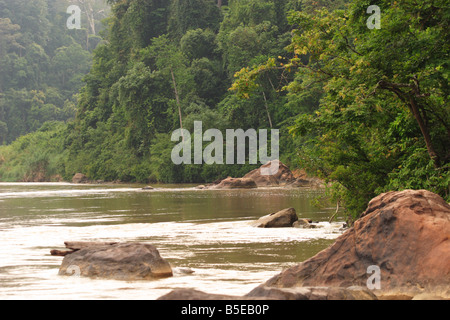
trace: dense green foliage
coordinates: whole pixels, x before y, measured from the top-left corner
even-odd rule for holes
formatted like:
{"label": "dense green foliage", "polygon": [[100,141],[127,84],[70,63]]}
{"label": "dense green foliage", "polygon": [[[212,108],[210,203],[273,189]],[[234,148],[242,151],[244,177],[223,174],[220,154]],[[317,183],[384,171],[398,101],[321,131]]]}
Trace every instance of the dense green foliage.
{"label": "dense green foliage", "polygon": [[346,207],[354,217],[363,211],[371,198],[382,192],[408,188],[416,189],[423,188],[436,192],[449,199],[450,122],[449,103],[449,9],[446,1],[427,1],[419,4],[414,1],[391,2],[387,1],[377,1],[382,13],[382,24],[380,29],[370,29],[366,27],[368,1],[359,0],[353,2],[348,10],[330,12],[323,10],[313,15],[303,12],[290,13],[290,21],[296,28],[289,50],[293,56],[283,65],[272,60],[252,70],[243,70],[233,87],[242,95],[249,96],[257,86],[256,81],[266,73],[277,68],[294,75],[294,80],[286,81],[284,89],[289,92],[289,97],[296,100],[300,97],[317,96],[317,91],[322,92],[318,110],[299,115],[291,131],[301,143],[299,157],[301,164],[332,183],[331,194]]}
{"label": "dense green foliage", "polygon": [[[93,179],[133,181],[194,182],[211,181],[231,175],[241,175],[256,166],[233,165],[229,166],[186,165],[174,166],[170,157],[172,148],[171,133],[182,125],[192,133],[194,121],[202,121],[204,129],[215,128],[222,130],[229,128],[257,129],[275,127],[284,129],[284,140],[289,140],[287,126],[282,124],[288,117],[278,107],[283,108],[283,98],[270,88],[266,88],[266,103],[262,94],[251,101],[243,100],[228,90],[232,83],[235,72],[246,66],[257,64],[270,56],[282,54],[290,38],[290,27],[287,20],[287,11],[296,6],[297,1],[252,0],[223,2],[220,9],[214,0],[166,1],[111,1],[113,14],[108,21],[109,32],[107,38],[108,42],[95,50],[93,67],[86,79],[86,85],[80,92],[77,120],[70,126],[64,177],[69,178],[74,172],[83,172]],[[289,156],[282,160],[289,162]]]}
{"label": "dense green foliage", "polygon": [[64,145],[66,124],[60,122],[46,122],[38,131],[21,137],[16,140],[10,145],[1,147],[0,160],[0,167],[1,181],[14,182],[18,180],[26,182],[38,182],[61,181],[60,173],[64,171],[63,165],[64,161]]}
{"label": "dense green foliage", "polygon": [[[84,75],[89,72],[91,61],[91,51],[99,42],[101,38],[95,35],[95,20],[91,30],[69,30],[66,26],[66,21],[69,16],[66,12],[67,7],[78,1],[56,0],[0,0],[0,144],[11,142],[20,136],[38,130],[45,122],[54,120],[63,121],[74,118],[76,106],[76,95],[83,84],[81,80]],[[80,5],[83,9],[88,3],[94,12],[103,11],[106,7],[100,0],[81,1],[85,6]],[[83,25],[87,27],[88,23],[83,20]],[[97,30],[101,25],[97,21]]]}
{"label": "dense green foliage", "polygon": [[[25,109],[30,120],[0,122],[0,135],[9,134],[11,128],[25,126],[16,136],[39,128],[44,121],[68,119],[74,103],[67,95],[77,93],[77,117],[66,126],[54,122],[0,150],[0,180],[70,179],[75,172],[84,172],[90,179],[148,182],[206,182],[229,176],[241,176],[256,165],[174,165],[169,157],[175,142],[170,141],[172,132],[182,126],[193,133],[194,121],[203,121],[203,128],[281,129],[280,160],[293,168],[302,167],[330,182],[330,195],[348,210],[353,218],[362,212],[371,198],[382,192],[407,188],[427,188],[449,199],[449,42],[448,24],[450,13],[444,0],[431,0],[420,3],[410,0],[400,2],[356,0],[347,6],[347,1],[279,0],[234,0],[224,1],[202,0],[109,0],[113,10],[106,22],[104,41],[93,52],[93,63],[81,89],[77,84],[85,70],[76,69],[86,48],[71,35],[73,42],[62,47],[53,44],[52,58],[44,58],[50,50],[29,44],[26,53],[30,58],[25,72],[10,72],[11,79],[0,81],[0,88],[16,114]],[[1,60],[20,58],[21,45],[15,36],[19,29],[14,23],[1,20],[3,34]],[[382,9],[381,29],[369,29],[367,7],[375,3]],[[42,73],[32,73],[43,65],[53,68],[44,81],[39,79]],[[42,35],[37,32],[32,35],[38,44]],[[59,93],[66,103],[55,102]],[[22,66],[18,63],[4,63],[9,66]],[[35,148],[47,151],[41,155]],[[52,63],[41,63],[41,58]]]}

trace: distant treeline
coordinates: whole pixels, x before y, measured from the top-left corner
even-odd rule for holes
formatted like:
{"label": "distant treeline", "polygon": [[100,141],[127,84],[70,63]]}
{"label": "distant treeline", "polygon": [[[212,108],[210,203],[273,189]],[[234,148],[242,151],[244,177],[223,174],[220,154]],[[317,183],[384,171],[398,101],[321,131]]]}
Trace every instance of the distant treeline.
{"label": "distant treeline", "polygon": [[[75,96],[83,85],[82,77],[89,72],[92,62],[92,51],[102,39],[96,32],[102,29],[100,20],[108,16],[109,6],[101,0],[33,0],[0,0],[0,144],[10,143],[20,136],[38,130],[46,121],[65,121],[75,117],[77,100]],[[67,30],[66,23],[68,18],[67,9],[70,4],[78,4],[83,13],[82,30]],[[88,22],[86,11],[94,18],[92,26]]]}
{"label": "distant treeline", "polygon": [[[78,171],[95,180],[141,182],[206,182],[229,176],[240,176],[256,166],[249,165],[176,165],[171,162],[172,132],[182,126],[193,133],[193,121],[202,121],[204,128],[280,129],[281,135],[281,160],[292,168],[301,167],[331,182],[330,195],[354,216],[361,212],[373,196],[388,190],[407,188],[427,188],[448,198],[449,188],[449,65],[449,14],[445,1],[432,0],[419,5],[414,1],[377,1],[381,14],[381,29],[368,29],[367,1],[295,0],[110,0],[111,13],[105,22],[101,40],[90,31],[51,29],[57,24],[46,15],[40,18],[49,20],[45,36],[24,27],[18,21],[1,19],[2,29],[13,35],[2,39],[2,67],[18,65],[5,60],[28,58],[26,71],[1,73],[0,136],[7,143],[28,132],[39,130],[0,149],[0,180],[34,180],[69,179]],[[24,34],[41,48],[34,53],[15,40],[14,34]],[[39,118],[19,130],[16,123],[3,115],[20,113],[27,119]],[[50,45],[52,37],[70,39],[64,46]],[[0,1],[1,16],[15,2]],[[52,6],[60,15],[59,20],[68,19],[64,9]],[[75,119],[66,123],[45,121],[69,119],[77,110]],[[96,46],[91,69],[89,52]],[[62,99],[56,100],[49,92],[57,91]],[[5,113],[2,103],[15,112]],[[22,107],[21,101],[30,101],[30,107]],[[50,111],[56,108],[59,118]],[[32,3],[47,3],[43,0]]]}

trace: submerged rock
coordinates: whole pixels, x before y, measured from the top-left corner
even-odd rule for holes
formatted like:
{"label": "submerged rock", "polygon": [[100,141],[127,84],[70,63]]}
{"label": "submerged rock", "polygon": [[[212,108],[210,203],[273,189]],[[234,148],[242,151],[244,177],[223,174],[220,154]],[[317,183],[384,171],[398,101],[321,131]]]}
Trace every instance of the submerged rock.
{"label": "submerged rock", "polygon": [[299,264],[286,270],[267,281],[263,286],[279,288],[291,288],[317,286],[333,287],[366,286],[371,275],[369,267],[379,268],[379,289],[373,291],[380,297],[412,297],[419,294],[429,293],[433,296],[450,298],[450,207],[440,196],[425,190],[404,190],[406,191],[384,193],[373,199],[360,219],[328,248],[322,251],[315,256]]}
{"label": "submerged rock", "polygon": [[174,275],[175,274],[190,275],[195,273],[195,271],[193,269],[189,268],[174,268],[173,271]]}
{"label": "submerged rock", "polygon": [[296,212],[294,208],[287,208],[289,209],[284,209],[278,212],[267,215],[262,217],[255,222],[254,226],[261,228],[273,228],[292,227],[294,222],[298,221],[298,217]]}
{"label": "submerged rock", "polygon": [[292,227],[299,228],[306,228],[304,229],[311,228],[315,228],[316,226],[311,224],[312,222],[312,220],[310,219],[300,219],[296,221],[292,224]]}
{"label": "submerged rock", "polygon": [[316,300],[377,300],[377,297],[371,292],[365,288],[356,287],[342,288],[318,287],[290,288],[272,288],[263,286],[259,286],[244,296],[237,296],[207,293],[193,289],[176,289],[158,298],[157,300],[232,300]]}
{"label": "submerged rock", "polygon": [[75,267],[79,272],[80,276],[121,280],[148,280],[166,277],[171,277],[173,274],[170,264],[161,257],[155,246],[149,244],[137,243],[127,243],[97,244],[93,243],[86,246],[80,246],[80,249],[66,255],[63,260],[59,271],[59,275],[71,275]]}

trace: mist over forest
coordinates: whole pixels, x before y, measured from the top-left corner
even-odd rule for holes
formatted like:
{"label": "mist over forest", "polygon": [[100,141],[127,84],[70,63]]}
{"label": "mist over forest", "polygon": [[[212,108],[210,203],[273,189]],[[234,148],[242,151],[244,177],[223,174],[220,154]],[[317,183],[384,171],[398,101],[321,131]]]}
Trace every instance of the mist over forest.
{"label": "mist over forest", "polygon": [[[437,193],[449,201],[450,118],[449,105],[449,27],[450,15],[447,1],[397,1],[291,0],[0,0],[0,181],[70,181],[74,174],[81,172],[94,180],[151,183],[205,183],[232,176],[238,177],[259,166],[248,163],[244,165],[175,165],[170,159],[175,142],[171,141],[172,132],[182,126],[193,133],[194,121],[201,121],[205,129],[214,128],[224,131],[229,128],[280,130],[280,160],[293,170],[299,168],[330,183],[327,194],[355,217],[365,209],[369,200],[381,192],[406,189],[427,189]],[[381,28],[369,28],[367,6],[377,4],[381,10]],[[71,15],[66,9],[75,4],[81,9],[81,28],[69,30],[67,22]]]}

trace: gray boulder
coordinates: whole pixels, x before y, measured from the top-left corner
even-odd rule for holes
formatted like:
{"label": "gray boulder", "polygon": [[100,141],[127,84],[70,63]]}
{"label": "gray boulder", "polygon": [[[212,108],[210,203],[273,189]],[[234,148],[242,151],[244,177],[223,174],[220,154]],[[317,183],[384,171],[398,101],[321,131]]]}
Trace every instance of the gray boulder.
{"label": "gray boulder", "polygon": [[[252,171],[246,174],[243,178],[246,178],[254,180],[258,187],[273,187],[284,186],[295,181],[295,177],[289,168],[284,164],[278,160],[273,160],[264,165],[259,168]],[[270,168],[274,164],[278,168],[277,172],[272,175],[262,175],[262,169],[266,169]]]}
{"label": "gray boulder", "polygon": [[169,263],[161,257],[155,246],[149,244],[135,243],[98,244],[94,244],[82,248],[66,255],[63,260],[59,271],[59,275],[73,275],[74,270],[78,272],[80,276],[84,276],[88,277],[131,281],[134,280],[150,280],[159,278],[170,277],[173,275],[172,269]]}
{"label": "gray boulder", "polygon": [[313,228],[316,226],[312,225],[311,226],[312,220],[310,219],[300,219],[296,221],[295,221],[292,226],[296,228]]}
{"label": "gray boulder", "polygon": [[255,222],[254,226],[261,228],[274,228],[293,227],[294,222],[298,221],[298,217],[294,208],[287,208],[275,213],[270,214],[262,217]]}
{"label": "gray boulder", "polygon": [[260,286],[243,296],[237,296],[218,294],[213,294],[200,291],[193,289],[176,289],[158,298],[157,300],[183,300],[187,301],[198,300],[233,300],[237,301],[252,300],[339,300],[378,300],[375,294],[367,289],[359,287],[337,288],[339,287],[314,287],[292,288],[275,288]]}

